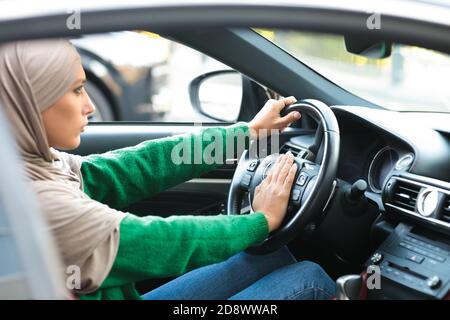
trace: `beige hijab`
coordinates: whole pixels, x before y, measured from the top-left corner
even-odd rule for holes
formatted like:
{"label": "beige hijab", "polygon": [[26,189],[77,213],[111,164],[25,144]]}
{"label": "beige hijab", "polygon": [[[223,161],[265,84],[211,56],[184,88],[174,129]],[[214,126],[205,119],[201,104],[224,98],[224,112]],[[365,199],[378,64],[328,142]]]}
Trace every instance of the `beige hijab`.
{"label": "beige hijab", "polygon": [[[19,150],[24,161],[27,179],[36,193],[43,212],[47,220],[62,257],[68,288],[77,293],[87,293],[97,290],[111,269],[117,252],[119,239],[119,224],[126,214],[112,209],[96,201],[90,199],[83,191],[82,178],[80,172],[82,157],[60,152],[49,147],[40,113],[53,104],[67,92],[75,80],[80,66],[80,57],[73,45],[65,39],[50,39],[8,43],[0,45],[0,100],[13,129]],[[80,272],[81,283],[75,278],[77,267]]]}

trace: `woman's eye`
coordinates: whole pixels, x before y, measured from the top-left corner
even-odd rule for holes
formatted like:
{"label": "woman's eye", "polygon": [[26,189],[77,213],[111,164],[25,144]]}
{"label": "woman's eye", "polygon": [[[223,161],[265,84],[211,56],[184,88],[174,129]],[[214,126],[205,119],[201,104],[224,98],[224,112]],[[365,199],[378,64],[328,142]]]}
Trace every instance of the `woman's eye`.
{"label": "woman's eye", "polygon": [[78,95],[82,93],[83,86],[82,88],[82,86],[77,88],[73,91]]}

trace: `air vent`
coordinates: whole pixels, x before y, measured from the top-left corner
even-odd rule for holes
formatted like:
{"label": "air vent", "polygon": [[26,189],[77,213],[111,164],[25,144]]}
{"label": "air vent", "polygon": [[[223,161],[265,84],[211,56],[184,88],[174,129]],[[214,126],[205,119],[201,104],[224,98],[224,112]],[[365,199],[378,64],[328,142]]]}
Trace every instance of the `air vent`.
{"label": "air vent", "polygon": [[394,188],[392,199],[392,204],[396,206],[410,211],[415,212],[416,204],[418,195],[421,189],[421,187],[417,185],[403,181],[398,181]]}
{"label": "air vent", "polygon": [[285,144],[281,147],[280,152],[281,154],[288,153],[286,152],[291,151],[291,153],[295,156],[297,156],[299,152],[299,149],[286,144]]}
{"label": "air vent", "polygon": [[442,217],[441,217],[443,221],[450,223],[450,195],[447,195],[444,201],[444,205],[442,213]]}

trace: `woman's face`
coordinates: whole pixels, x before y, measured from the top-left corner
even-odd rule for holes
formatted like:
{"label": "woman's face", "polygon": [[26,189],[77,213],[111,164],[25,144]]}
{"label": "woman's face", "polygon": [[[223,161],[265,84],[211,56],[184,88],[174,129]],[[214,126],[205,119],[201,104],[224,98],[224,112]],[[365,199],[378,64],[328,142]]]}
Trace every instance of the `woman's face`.
{"label": "woman's face", "polygon": [[80,62],[77,79],[71,86],[69,90],[56,102],[41,113],[49,145],[51,147],[68,150],[77,148],[80,143],[80,136],[88,122],[88,116],[96,110],[85,90],[84,85],[86,81],[85,73]]}

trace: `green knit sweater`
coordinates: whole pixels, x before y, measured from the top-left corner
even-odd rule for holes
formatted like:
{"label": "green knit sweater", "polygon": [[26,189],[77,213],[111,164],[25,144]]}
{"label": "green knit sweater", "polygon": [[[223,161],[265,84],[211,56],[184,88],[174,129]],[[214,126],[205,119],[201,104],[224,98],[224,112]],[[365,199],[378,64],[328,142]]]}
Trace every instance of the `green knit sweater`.
{"label": "green knit sweater", "polygon": [[[120,239],[118,252],[111,270],[98,291],[85,295],[81,295],[79,299],[141,299],[133,283],[145,279],[177,276],[202,266],[222,261],[267,237],[268,231],[267,221],[261,211],[247,215],[187,216],[174,216],[167,218],[152,216],[139,217],[132,214],[123,219],[120,225]],[[216,127],[204,129],[198,132],[142,142],[136,146],[120,149],[101,154],[84,157],[81,169],[83,179],[84,191],[92,198],[118,210],[182,182],[199,176],[203,173],[220,166],[211,162],[220,159],[225,162],[228,148],[232,148],[234,154],[239,139],[244,139],[247,148],[249,140],[249,130],[246,123],[239,123],[225,128]],[[184,145],[184,152],[179,152],[182,158],[189,161],[182,163],[173,160],[173,149]],[[210,144],[218,139],[224,143]],[[211,151],[211,145],[221,147]]]}

